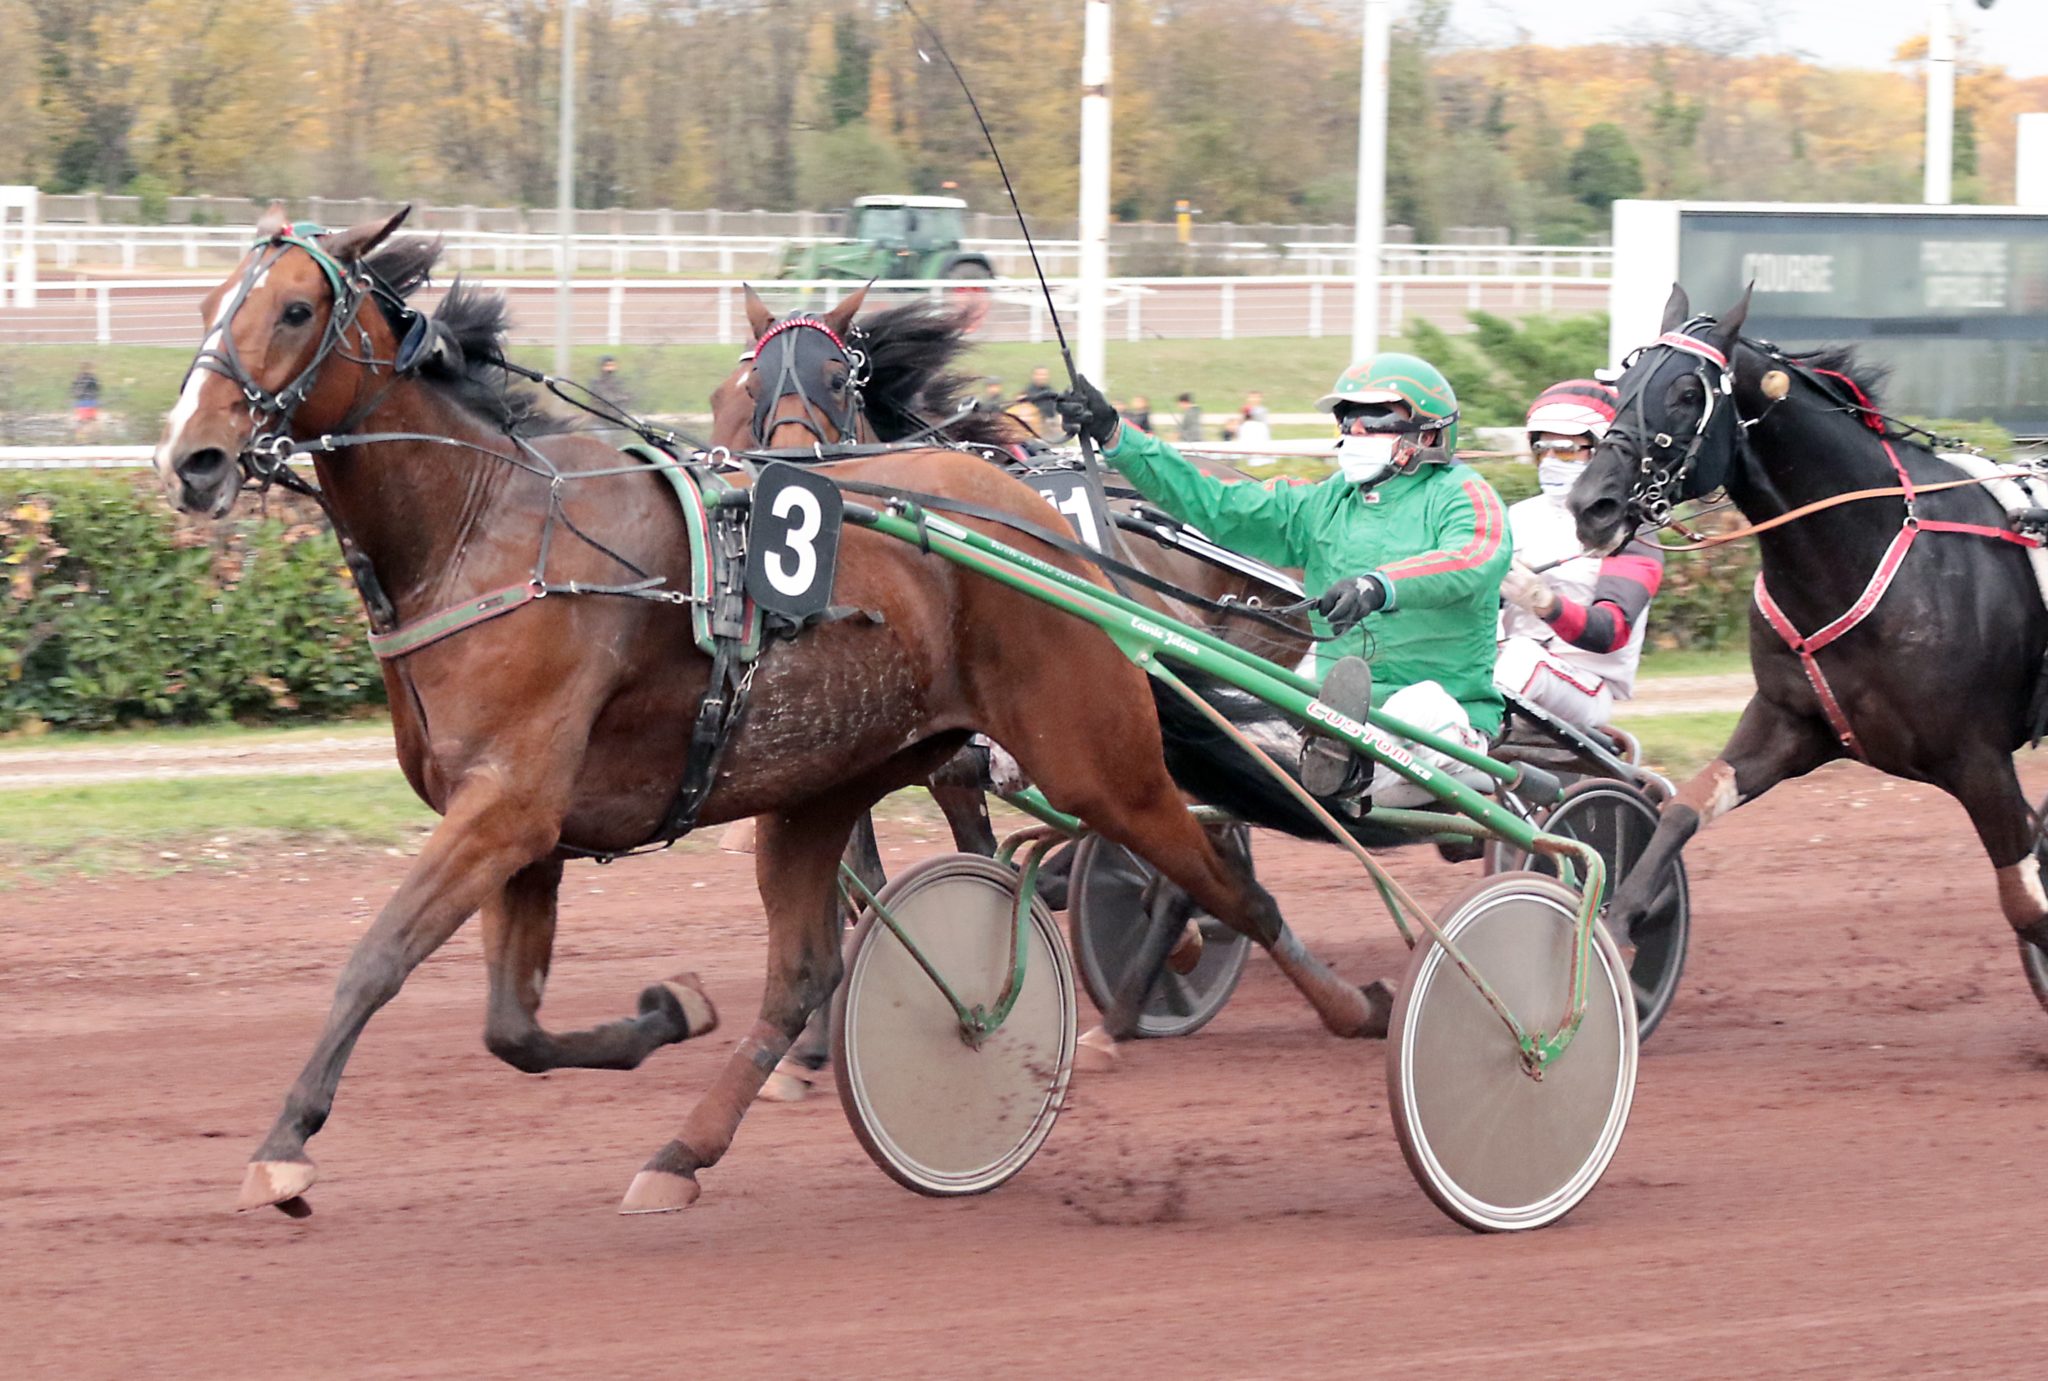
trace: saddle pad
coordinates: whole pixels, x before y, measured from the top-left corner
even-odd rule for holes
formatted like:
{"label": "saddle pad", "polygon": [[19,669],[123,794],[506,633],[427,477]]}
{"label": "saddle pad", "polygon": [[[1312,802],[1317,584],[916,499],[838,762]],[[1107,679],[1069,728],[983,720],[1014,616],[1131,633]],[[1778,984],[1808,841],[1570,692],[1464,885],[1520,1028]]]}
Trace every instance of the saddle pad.
{"label": "saddle pad", "polygon": [[[2048,508],[2048,476],[2023,471],[2016,466],[2002,465],[1983,456],[1956,452],[1938,452],[1937,457],[1960,470],[1967,476],[1983,480],[1982,488],[1998,503],[2009,519],[2029,509]],[[2048,604],[2048,547],[2031,547],[2028,554],[2044,606]]]}
{"label": "saddle pad", "polygon": [[739,590],[745,612],[740,627],[720,627],[715,620],[723,591],[714,591],[714,537],[710,512],[720,497],[734,487],[704,467],[685,463],[647,443],[633,442],[620,448],[624,453],[653,466],[671,483],[681,505],[690,549],[691,573],[691,619],[694,642],[706,655],[712,655],[721,636],[739,638],[741,663],[751,662],[760,654],[763,620],[760,609]]}

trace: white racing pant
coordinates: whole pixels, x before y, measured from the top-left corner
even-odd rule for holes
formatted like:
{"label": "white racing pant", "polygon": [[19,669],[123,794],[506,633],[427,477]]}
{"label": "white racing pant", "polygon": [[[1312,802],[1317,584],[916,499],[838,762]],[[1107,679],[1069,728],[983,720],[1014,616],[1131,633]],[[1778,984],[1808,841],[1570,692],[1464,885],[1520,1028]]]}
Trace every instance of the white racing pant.
{"label": "white racing pant", "polygon": [[1613,715],[1613,692],[1604,679],[1569,663],[1549,645],[1532,638],[1515,637],[1499,643],[1494,679],[1497,686],[1580,728],[1593,728],[1606,725]]}
{"label": "white racing pant", "polygon": [[[1472,726],[1466,708],[1435,681],[1422,681],[1396,691],[1379,707],[1387,714],[1417,729],[1483,752],[1487,746],[1486,736]],[[1433,804],[1437,798],[1401,776],[1392,767],[1376,766],[1371,795],[1375,805],[1402,807]],[[1403,740],[1402,745],[1424,766],[1448,770],[1460,783],[1484,791],[1493,780],[1485,774],[1457,764],[1455,759],[1419,744]]]}

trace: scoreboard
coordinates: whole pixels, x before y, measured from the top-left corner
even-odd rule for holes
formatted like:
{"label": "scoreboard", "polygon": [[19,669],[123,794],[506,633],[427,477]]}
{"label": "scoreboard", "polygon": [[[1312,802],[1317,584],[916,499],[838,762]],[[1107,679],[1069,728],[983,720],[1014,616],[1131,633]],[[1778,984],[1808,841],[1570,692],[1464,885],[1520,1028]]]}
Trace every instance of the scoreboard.
{"label": "scoreboard", "polygon": [[1744,333],[1796,350],[1827,344],[1855,344],[1860,355],[1891,368],[1881,400],[1889,411],[1919,417],[1994,421],[2022,435],[2048,435],[2048,211],[2017,208],[1636,202],[1615,203],[1610,347],[1615,360],[1655,337],[1671,282],[1682,282],[1696,311],[1719,312],[1732,305],[1748,282],[1756,284]]}

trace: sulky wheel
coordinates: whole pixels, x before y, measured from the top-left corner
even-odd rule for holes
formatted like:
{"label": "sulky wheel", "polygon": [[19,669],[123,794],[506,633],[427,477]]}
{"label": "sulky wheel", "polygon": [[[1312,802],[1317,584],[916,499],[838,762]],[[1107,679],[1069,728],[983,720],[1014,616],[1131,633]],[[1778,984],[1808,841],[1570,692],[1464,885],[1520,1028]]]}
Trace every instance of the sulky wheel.
{"label": "sulky wheel", "polygon": [[[881,1168],[905,1187],[934,1197],[985,1193],[1012,1178],[1037,1152],[1062,1108],[1075,1048],[1077,1001],[1071,961],[1051,914],[1035,898],[1027,920],[1026,975],[1016,1004],[1002,1024],[978,1045],[968,1043],[951,1003],[893,931],[871,909],[854,933],[833,1011],[834,1067],[840,1100],[861,1144]],[[967,1008],[996,1006],[1012,969],[1012,921],[1019,882],[1016,869],[980,855],[957,854],[927,860],[892,880],[877,898]]]}
{"label": "sulky wheel", "polygon": [[[1659,813],[1639,789],[1621,782],[1588,779],[1568,787],[1560,801],[1536,821],[1543,830],[1592,845],[1607,866],[1604,904],[1646,849],[1658,826]],[[1635,994],[1640,1038],[1648,1040],[1677,995],[1689,938],[1689,889],[1682,857],[1671,865],[1670,874],[1649,911],[1634,927],[1635,954],[1630,964],[1630,980]],[[1489,855],[1489,872],[1525,868],[1555,876],[1555,862],[1501,846]]]}
{"label": "sulky wheel", "polygon": [[[1594,927],[1584,1019],[1570,1045],[1535,1079],[1526,1072],[1511,1031],[1442,947],[1430,940],[1417,945],[1393,1010],[1387,1057],[1391,1109],[1403,1155],[1424,1191],[1454,1220],[1479,1232],[1541,1228],[1566,1214],[1595,1186],[1618,1146],[1634,1094],[1638,1046],[1634,1003],[1618,951],[1602,929]],[[1577,898],[1555,880],[1524,871],[1484,879],[1438,917],[1440,928],[1527,1029],[1549,1031],[1560,1025],[1568,1004]]]}
{"label": "sulky wheel", "polygon": [[[2024,973],[2035,996],[2044,1008],[2048,1008],[2048,952],[2024,938],[2016,937]],[[2033,852],[2034,857],[2044,876],[2048,876],[2048,823],[2044,823],[2038,830]],[[2048,799],[2044,799],[2036,813],[2036,821],[2048,822],[2048,816],[2041,813],[2048,810]]]}
{"label": "sulky wheel", "polygon": [[[1068,894],[1069,937],[1083,984],[1098,1010],[1107,1013],[1113,1004],[1116,982],[1140,944],[1148,913],[1144,893],[1159,875],[1149,865],[1124,848],[1091,833],[1076,848]],[[1135,1035],[1149,1039],[1188,1035],[1204,1026],[1226,1005],[1241,976],[1250,948],[1250,940],[1207,914],[1196,913],[1204,943],[1201,959],[1185,976],[1162,968],[1147,994]],[[1248,838],[1242,826],[1232,826],[1243,855],[1249,861]]]}

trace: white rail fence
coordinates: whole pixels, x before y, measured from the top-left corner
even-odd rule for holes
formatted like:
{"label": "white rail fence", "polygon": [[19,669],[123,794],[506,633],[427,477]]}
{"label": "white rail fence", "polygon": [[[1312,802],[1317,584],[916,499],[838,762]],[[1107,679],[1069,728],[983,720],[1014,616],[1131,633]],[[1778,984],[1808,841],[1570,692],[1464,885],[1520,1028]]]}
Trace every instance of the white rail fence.
{"label": "white rail fence", "polygon": [[[50,271],[118,264],[121,269],[228,267],[238,260],[255,232],[247,226],[88,224],[42,224],[35,235],[38,259]],[[763,274],[772,273],[787,246],[819,243],[817,235],[695,234],[588,232],[574,235],[573,260],[577,272]],[[1382,253],[1382,272],[1399,275],[1583,278],[1608,276],[1613,252],[1606,246],[1527,246],[1452,244],[1389,244]],[[1206,240],[1188,247],[1153,241],[1127,241],[1114,247],[1117,254],[1141,254],[1151,267],[1181,254],[1193,265],[1242,264],[1281,273],[1332,275],[1350,271],[1352,247],[1339,241]],[[549,235],[471,228],[437,230],[446,243],[443,262],[453,269],[501,273],[558,272],[560,240]],[[1030,274],[1029,253],[1020,238],[972,238],[963,247],[988,255],[1001,276],[1020,277]],[[1078,243],[1070,238],[1039,241],[1040,256],[1050,273],[1074,272],[1078,261]]]}
{"label": "white rail fence", "polygon": [[[1112,279],[1109,288],[1111,338],[1124,341],[1348,335],[1353,284],[1348,277],[1284,276]],[[198,337],[199,301],[219,283],[218,277],[110,279],[83,278],[44,285],[34,308],[0,308],[0,345],[157,345],[193,347]],[[746,337],[742,285],[733,281],[637,278],[579,278],[572,284],[572,340],[583,345],[739,345]],[[1479,310],[1505,315],[1603,310],[1608,280],[1592,275],[1478,275],[1398,274],[1381,278],[1383,321],[1401,322],[1418,317],[1450,330],[1467,329],[1466,313]],[[1054,338],[1043,297],[1034,286],[1003,282],[989,287],[942,283],[880,285],[868,300],[870,308],[924,296],[938,300],[969,293],[988,307],[976,334],[981,341],[1044,343]],[[553,283],[529,279],[483,279],[478,285],[506,293],[511,305],[512,341],[523,346],[553,341]],[[839,302],[853,285],[837,281],[761,283],[761,292],[777,310],[823,310]],[[1063,318],[1074,309],[1075,283],[1057,278],[1051,285]],[[420,304],[432,307],[442,290],[433,286],[419,293]]]}

